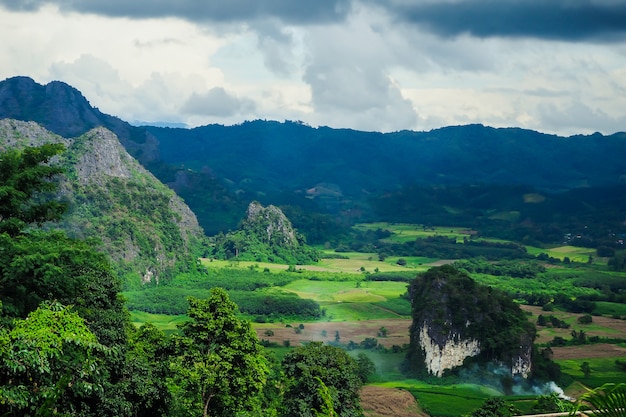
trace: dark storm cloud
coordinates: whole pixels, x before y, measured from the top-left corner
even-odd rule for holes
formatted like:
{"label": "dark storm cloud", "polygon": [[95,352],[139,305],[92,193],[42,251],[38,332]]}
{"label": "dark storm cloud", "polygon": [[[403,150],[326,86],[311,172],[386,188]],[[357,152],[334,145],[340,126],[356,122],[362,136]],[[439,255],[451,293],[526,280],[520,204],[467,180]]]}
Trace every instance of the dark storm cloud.
{"label": "dark storm cloud", "polygon": [[297,24],[315,23],[342,20],[349,11],[350,0],[327,0],[305,1],[283,0],[129,0],[109,0],[105,1],[83,0],[0,0],[0,5],[12,10],[35,10],[42,6],[50,4],[59,6],[61,10],[85,13],[92,13],[115,17],[144,18],[176,17],[192,21],[232,22],[252,20],[258,18],[273,17],[288,23]]}
{"label": "dark storm cloud", "polygon": [[626,39],[626,0],[485,0],[429,1],[413,2],[398,0],[388,0],[387,8],[398,20],[418,25],[443,37],[454,37],[465,33],[479,38],[496,37],[522,37],[568,41],[578,41],[583,40],[611,42]]}

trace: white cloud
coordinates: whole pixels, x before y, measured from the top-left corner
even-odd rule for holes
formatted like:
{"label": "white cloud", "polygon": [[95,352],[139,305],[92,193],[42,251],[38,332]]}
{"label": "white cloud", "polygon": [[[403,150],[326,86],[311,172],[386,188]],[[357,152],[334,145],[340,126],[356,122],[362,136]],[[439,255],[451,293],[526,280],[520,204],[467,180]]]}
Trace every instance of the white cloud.
{"label": "white cloud", "polygon": [[193,126],[208,123],[230,124],[256,118],[302,120],[310,124],[370,130],[429,129],[445,125],[473,123],[530,128],[546,132],[568,134],[626,130],[626,42],[614,37],[604,44],[595,37],[592,41],[546,40],[538,36],[484,36],[480,38],[461,33],[446,37],[427,31],[427,26],[401,17],[394,12],[412,4],[404,1],[371,2],[355,0],[349,8],[344,0],[328,1],[334,5],[327,14],[319,7],[298,10],[289,2],[259,4],[252,10],[244,11],[242,2],[199,16],[192,16],[193,2],[185,2],[183,6],[150,11],[143,2],[126,9],[122,2],[111,4],[107,10],[94,9],[89,3],[60,1],[64,8],[46,6],[25,11],[10,11],[0,6],[0,63],[0,78],[26,74],[42,84],[57,78],[81,90],[88,100],[102,111],[129,120],[182,122]]}

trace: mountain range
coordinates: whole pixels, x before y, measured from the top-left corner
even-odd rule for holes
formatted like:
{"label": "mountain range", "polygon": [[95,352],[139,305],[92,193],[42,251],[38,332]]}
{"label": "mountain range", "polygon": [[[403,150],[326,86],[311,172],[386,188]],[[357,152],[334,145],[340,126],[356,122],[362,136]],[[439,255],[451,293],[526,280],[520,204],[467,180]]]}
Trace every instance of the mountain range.
{"label": "mountain range", "polygon": [[[92,106],[78,90],[60,81],[41,85],[27,77],[14,77],[0,82],[0,117],[37,122],[50,131],[65,137],[79,136],[98,126],[103,126],[117,135],[127,151],[163,182],[176,191],[194,212],[207,234],[235,229],[250,201],[294,207],[334,218],[339,224],[367,220],[407,221],[421,223],[512,219],[541,227],[542,207],[559,208],[574,200],[575,205],[556,217],[592,217],[608,205],[616,212],[610,216],[612,223],[601,231],[612,230],[626,217],[621,205],[625,202],[606,201],[607,194],[620,193],[626,182],[626,133],[581,135],[563,137],[517,128],[494,128],[481,125],[451,126],[425,132],[405,131],[382,133],[309,126],[301,122],[254,120],[231,126],[210,125],[189,129],[148,126],[133,126],[116,117],[104,114]],[[297,229],[302,226],[297,219],[292,219]]]}

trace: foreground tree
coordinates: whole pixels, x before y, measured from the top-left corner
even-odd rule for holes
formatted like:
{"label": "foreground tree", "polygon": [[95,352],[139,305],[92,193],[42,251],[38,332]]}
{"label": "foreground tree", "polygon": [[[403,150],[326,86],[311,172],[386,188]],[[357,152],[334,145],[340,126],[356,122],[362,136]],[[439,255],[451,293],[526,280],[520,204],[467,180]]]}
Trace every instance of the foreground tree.
{"label": "foreground tree", "polygon": [[106,348],[98,343],[96,336],[89,330],[80,316],[69,308],[57,303],[46,303],[33,312],[24,320],[17,320],[12,331],[0,330],[0,414],[12,416],[48,416],[60,412],[64,415],[78,415],[77,404],[92,396],[94,392],[102,391],[103,387],[97,381],[96,375],[102,371],[102,355],[107,352]]}
{"label": "foreground tree", "polygon": [[189,416],[233,416],[242,411],[252,409],[258,393],[264,385],[268,371],[268,366],[258,339],[249,322],[241,320],[236,316],[237,305],[230,300],[226,292],[220,288],[213,288],[208,299],[190,298],[188,314],[191,320],[182,326],[183,337],[175,338],[176,351],[178,355],[171,363],[172,376],[169,381],[170,389],[175,400],[175,412]]}
{"label": "foreground tree", "polygon": [[0,233],[6,233],[12,236],[19,234],[30,224],[41,224],[47,221],[60,219],[65,210],[65,204],[49,198],[47,194],[56,190],[57,184],[54,179],[64,171],[59,167],[48,163],[52,158],[62,152],[65,147],[61,144],[46,144],[39,147],[32,147],[22,150],[10,150],[0,155]]}
{"label": "foreground tree", "polygon": [[[6,371],[0,375],[9,384],[1,388],[6,401],[18,415],[44,415],[49,408],[34,409],[41,395],[46,398],[46,404],[59,404],[55,411],[64,415],[111,417],[150,415],[155,403],[155,396],[145,391],[146,381],[138,381],[138,364],[142,364],[147,376],[156,365],[131,355],[128,334],[131,324],[120,293],[120,283],[105,255],[94,251],[92,243],[69,238],[63,232],[42,230],[38,226],[61,218],[66,206],[53,198],[57,186],[56,177],[63,171],[51,163],[52,158],[63,150],[62,145],[48,144],[40,147],[0,153],[0,328],[4,327],[2,350]],[[52,300],[64,305],[72,305],[71,316],[78,315],[94,340],[88,341],[104,348],[98,352],[97,367],[86,372],[78,368],[74,356],[83,358],[94,351],[82,351],[88,339],[63,335],[62,331],[82,328],[73,322],[59,331],[60,342],[48,343],[48,332],[54,332],[54,326],[69,317],[65,310],[45,314],[50,308]],[[19,396],[27,394],[33,400],[29,408],[22,408]],[[49,325],[42,325],[40,331],[34,332],[32,326],[44,320],[44,316],[54,321]],[[66,374],[58,374],[64,366],[71,373],[65,390]],[[11,385],[20,383],[22,377],[27,379],[22,388]],[[47,387],[55,381],[61,385]],[[86,366],[93,363],[84,359]],[[82,376],[88,377],[84,384]]]}
{"label": "foreground tree", "polygon": [[[313,342],[305,346],[297,347],[283,358],[283,365],[286,381],[286,387],[282,415],[294,417],[314,417],[318,415],[336,415],[340,417],[359,417],[363,415],[359,401],[359,391],[363,383],[359,376],[359,365],[344,350],[317,342]],[[332,413],[327,409],[332,405]]]}
{"label": "foreground tree", "polygon": [[485,401],[481,407],[470,414],[470,417],[509,417],[521,414],[519,410],[513,406],[505,402],[503,399],[495,397],[496,398],[491,398]]}

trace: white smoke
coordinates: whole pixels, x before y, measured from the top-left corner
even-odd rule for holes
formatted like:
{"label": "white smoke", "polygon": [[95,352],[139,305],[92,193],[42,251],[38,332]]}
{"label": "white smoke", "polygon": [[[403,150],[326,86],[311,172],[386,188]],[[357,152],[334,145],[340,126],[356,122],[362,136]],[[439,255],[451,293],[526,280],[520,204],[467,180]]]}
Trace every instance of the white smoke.
{"label": "white smoke", "polygon": [[516,395],[549,395],[553,393],[557,394],[559,398],[570,401],[574,399],[564,394],[563,388],[560,388],[554,381],[550,381],[542,384],[538,384],[528,385],[527,384],[515,385],[513,388],[513,393]]}
{"label": "white smoke", "polygon": [[562,388],[559,387],[555,382],[551,381],[544,384],[543,385],[543,395],[547,394],[556,393],[557,393],[558,397],[565,400],[572,400],[574,399],[566,395],[565,394]]}

